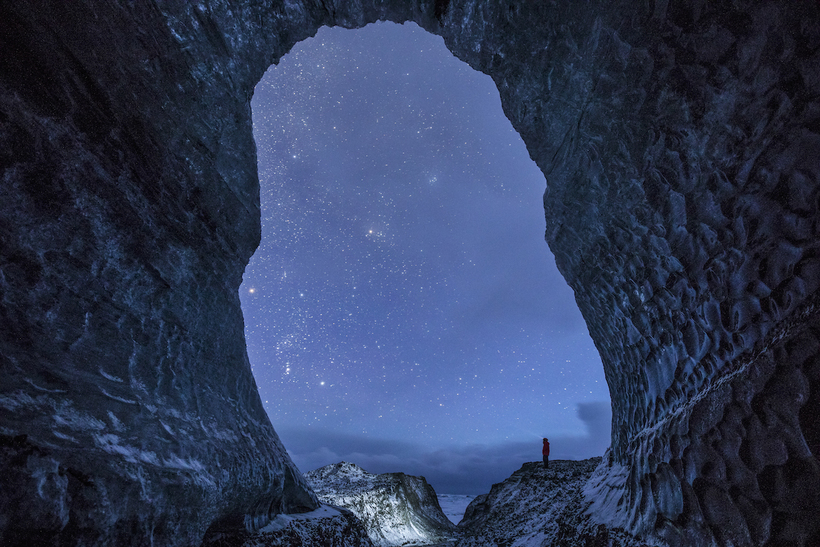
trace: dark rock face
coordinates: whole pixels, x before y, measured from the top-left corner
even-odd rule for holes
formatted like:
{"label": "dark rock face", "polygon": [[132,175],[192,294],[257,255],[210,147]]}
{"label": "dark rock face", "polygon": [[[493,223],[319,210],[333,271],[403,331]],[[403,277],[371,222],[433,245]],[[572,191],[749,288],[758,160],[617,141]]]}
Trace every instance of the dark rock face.
{"label": "dark rock face", "polygon": [[208,531],[260,528],[275,514],[316,508],[316,500],[293,467],[261,407],[245,353],[237,287],[259,237],[258,187],[248,99],[265,68],[322,25],[357,27],[378,19],[411,20],[442,36],[455,55],[495,78],[505,111],[546,177],[546,238],[575,294],[601,355],[613,397],[613,445],[595,481],[595,513],[610,524],[677,544],[820,544],[820,464],[820,336],[817,306],[820,281],[820,15],[816,1],[654,2],[525,2],[458,0],[331,2],[298,1],[118,2],[29,0],[0,4],[0,295],[0,408],[0,542],[196,544]]}
{"label": "dark rock face", "polygon": [[398,473],[371,474],[354,464],[343,462],[308,472],[304,476],[322,501],[351,510],[362,522],[374,544],[383,547],[438,544],[454,540],[456,528],[442,511],[435,492],[424,478]]}
{"label": "dark rock face", "polygon": [[594,523],[585,511],[587,505],[583,491],[590,477],[600,463],[602,458],[594,458],[582,461],[551,461],[549,469],[544,469],[541,462],[526,463],[506,480],[493,486],[489,493],[476,497],[468,507],[458,527],[463,536],[455,547],[482,547],[490,545],[541,547],[575,547],[579,546],[638,547],[642,544],[623,531]]}

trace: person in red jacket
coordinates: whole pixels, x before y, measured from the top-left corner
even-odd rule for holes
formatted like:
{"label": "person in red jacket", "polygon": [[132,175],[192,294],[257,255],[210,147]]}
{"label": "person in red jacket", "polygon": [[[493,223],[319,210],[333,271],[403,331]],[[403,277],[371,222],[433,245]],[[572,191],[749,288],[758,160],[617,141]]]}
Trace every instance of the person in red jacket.
{"label": "person in red jacket", "polygon": [[550,446],[549,442],[547,438],[543,438],[543,444],[542,451],[544,468],[547,469],[549,468],[549,462]]}

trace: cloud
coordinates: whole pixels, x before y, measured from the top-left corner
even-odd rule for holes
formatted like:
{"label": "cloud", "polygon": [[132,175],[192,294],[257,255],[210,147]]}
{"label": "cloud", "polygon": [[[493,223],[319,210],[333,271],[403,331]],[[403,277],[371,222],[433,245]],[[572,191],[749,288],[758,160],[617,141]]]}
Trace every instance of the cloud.
{"label": "cloud", "polygon": [[[353,462],[371,473],[401,472],[425,477],[439,494],[477,494],[489,492],[491,485],[507,478],[524,463],[541,459],[541,438],[494,445],[472,445],[433,449],[419,444],[311,428],[280,428],[279,433],[294,462],[303,472],[341,461]],[[565,459],[576,460],[603,455],[610,442],[611,411],[609,402],[578,403],[578,417],[585,423],[587,431],[579,436],[550,437],[552,460]]]}

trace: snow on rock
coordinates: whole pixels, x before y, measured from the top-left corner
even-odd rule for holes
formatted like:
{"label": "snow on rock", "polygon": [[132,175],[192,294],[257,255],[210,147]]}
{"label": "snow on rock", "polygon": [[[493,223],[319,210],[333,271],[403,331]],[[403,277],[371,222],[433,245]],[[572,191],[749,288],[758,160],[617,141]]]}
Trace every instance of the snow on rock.
{"label": "snow on rock", "polygon": [[361,520],[374,544],[383,547],[402,545],[427,545],[449,541],[454,538],[455,526],[443,513],[434,490],[424,478],[399,473],[371,474],[352,463],[340,462],[306,473],[305,477],[322,501],[349,509]]}
{"label": "snow on rock", "polygon": [[554,460],[545,470],[541,462],[526,463],[505,481],[494,485],[489,493],[477,496],[467,508],[463,520],[457,525],[463,536],[455,547],[483,547],[497,545],[508,547],[572,547],[582,545],[614,547],[636,547],[646,544],[620,530],[592,522],[586,512],[589,503],[584,497],[584,486],[602,459],[593,458],[581,461]]}
{"label": "snow on rock", "polygon": [[351,511],[322,504],[314,511],[303,513],[277,515],[271,522],[254,533],[235,534],[212,534],[202,547],[291,547],[295,546],[314,547],[372,547],[373,545],[361,523]]}

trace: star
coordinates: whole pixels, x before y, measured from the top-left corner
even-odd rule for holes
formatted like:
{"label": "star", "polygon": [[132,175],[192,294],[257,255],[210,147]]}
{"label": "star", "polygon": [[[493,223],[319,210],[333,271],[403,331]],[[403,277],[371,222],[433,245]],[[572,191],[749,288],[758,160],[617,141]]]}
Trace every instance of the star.
{"label": "star", "polygon": [[[495,443],[510,438],[527,441],[528,435],[510,429],[538,430],[545,421],[572,434],[584,425],[562,410],[579,401],[607,400],[605,378],[572,294],[552,264],[544,240],[543,177],[503,114],[493,82],[450,55],[440,38],[411,27],[385,24],[358,30],[322,29],[325,45],[307,40],[296,46],[255,89],[254,131],[259,157],[262,242],[245,270],[242,297],[249,358],[263,399],[274,423],[299,431],[319,420],[337,435],[366,433],[376,439],[401,438],[436,450],[454,444]],[[349,37],[375,45],[356,52],[342,42]],[[440,48],[440,54],[417,55],[419,46]],[[560,365],[573,366],[573,374],[562,374]],[[403,67],[392,75],[385,67]],[[310,462],[309,468],[334,462]]]}

